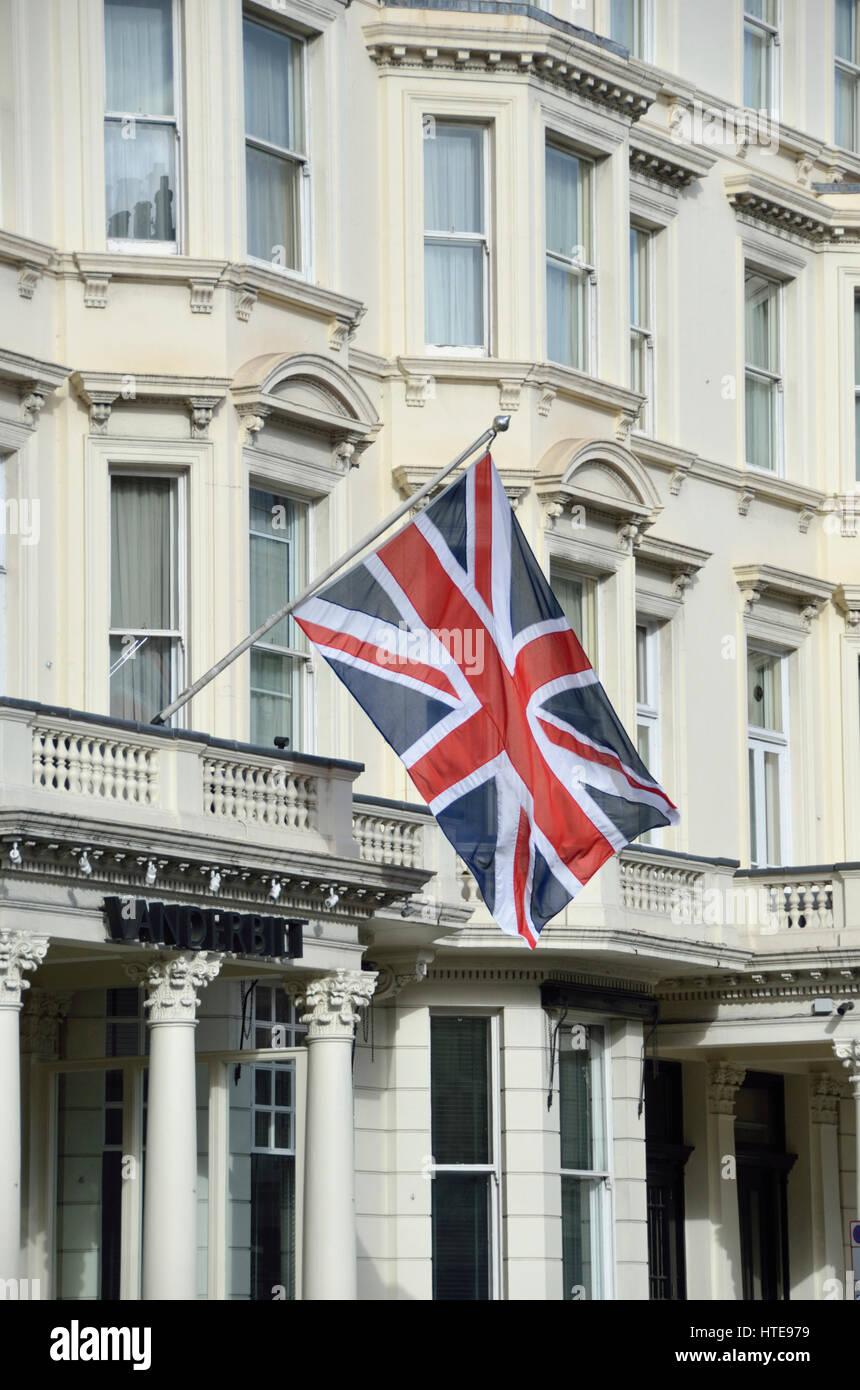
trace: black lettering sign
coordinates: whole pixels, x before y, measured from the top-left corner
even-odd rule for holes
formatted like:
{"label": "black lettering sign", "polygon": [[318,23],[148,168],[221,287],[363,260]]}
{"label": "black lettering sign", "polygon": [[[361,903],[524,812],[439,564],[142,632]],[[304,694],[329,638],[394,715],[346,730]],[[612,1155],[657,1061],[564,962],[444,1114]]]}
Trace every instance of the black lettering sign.
{"label": "black lettering sign", "polygon": [[303,955],[303,928],[307,919],[286,919],[251,913],[245,914],[176,904],[150,903],[146,900],[127,897],[105,897],[104,904],[110,939],[119,942],[144,942],[172,949],[213,950],[217,952],[277,959],[285,957],[296,959]]}

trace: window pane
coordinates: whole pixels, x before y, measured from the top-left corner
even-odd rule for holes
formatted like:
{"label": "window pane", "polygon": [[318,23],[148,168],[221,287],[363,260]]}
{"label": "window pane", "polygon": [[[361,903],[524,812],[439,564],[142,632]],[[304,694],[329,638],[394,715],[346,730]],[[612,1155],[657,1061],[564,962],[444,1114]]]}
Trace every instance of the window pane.
{"label": "window pane", "polygon": [[475,242],[463,243],[426,241],[425,246],[425,334],[427,343],[436,346],[480,346],[484,345],[483,244]]}
{"label": "window pane", "polygon": [[272,746],[275,737],[296,738],[295,727],[298,723],[297,672],[295,659],[266,652],[259,647],[251,650],[251,742],[263,746]]}
{"label": "window pane", "polygon": [[637,624],[636,633],[636,662],[637,700],[638,704],[649,704],[648,641],[648,633],[646,627]]}
{"label": "window pane", "polygon": [[755,866],[759,863],[758,846],[758,820],[757,809],[755,752],[751,747],[748,751],[748,780],[749,802],[750,838],[750,857],[751,865]]}
{"label": "window pane", "polygon": [[292,1107],[292,1069],[279,1068],[275,1073],[275,1102],[277,1106]]}
{"label": "window pane", "polygon": [[575,1051],[565,1044],[569,1042],[562,1029],[559,1063],[561,1148],[561,1167],[565,1169],[586,1170],[594,1168],[592,1116],[593,1105],[590,1049]]}
{"label": "window pane", "polygon": [[431,1021],[431,1078],[432,1150],[436,1164],[490,1163],[488,1022],[486,1018],[452,1018],[433,1017]]}
{"label": "window pane", "polygon": [[292,1129],[292,1115],[285,1112],[275,1112],[275,1148],[282,1150],[289,1150],[293,1148]]}
{"label": "window pane", "polygon": [[106,234],[109,238],[142,240],[175,241],[175,132],[173,127],[109,121],[105,125]]}
{"label": "window pane", "polygon": [[260,1020],[267,1021],[271,1019],[272,996],[273,992],[271,987],[257,986],[254,995],[254,1010],[256,1020]]}
{"label": "window pane", "polygon": [[835,72],[835,143],[839,146],[853,151],[857,149],[857,79],[854,74],[845,71],[837,66]]}
{"label": "window pane", "polygon": [[756,110],[769,109],[771,104],[771,64],[772,40],[766,32],[754,25],[744,24],[744,105]]}
{"label": "window pane", "polygon": [[298,190],[299,166],[292,160],[264,152],[251,146],[246,146],[247,241],[250,256],[294,269],[299,266],[299,205]]}
{"label": "window pane", "polygon": [[780,755],[772,751],[764,751],[764,768],[767,838],[767,864],[778,865],[781,861],[780,812]]}
{"label": "window pane", "polygon": [[246,134],[286,149],[303,152],[303,139],[301,61],[301,43],[278,30],[245,19],[243,29],[245,109]]}
{"label": "window pane", "polygon": [[860,394],[855,394],[855,467],[856,479],[860,482]]}
{"label": "window pane", "polygon": [[[143,645],[110,676],[110,712],[113,717],[148,722],[171,701],[173,694],[173,639],[147,637]],[[110,668],[129,650],[128,640],[113,634],[109,644]]]}
{"label": "window pane", "polygon": [[783,729],[782,712],[781,665],[779,657],[753,652],[748,657],[748,715],[750,725],[778,732]]}
{"label": "window pane", "polygon": [[590,1300],[600,1296],[599,1273],[598,1266],[600,1257],[599,1188],[593,1180],[573,1178],[562,1178],[562,1245],[564,1298],[568,1300],[584,1298]]}
{"label": "window pane", "polygon": [[612,39],[627,48],[633,55],[641,57],[643,52],[642,33],[642,0],[612,0],[611,11],[610,34]]}
{"label": "window pane", "polygon": [[556,262],[547,260],[547,352],[550,360],[574,367],[585,371],[588,365],[587,306],[587,282],[585,277]]}
{"label": "window pane", "polygon": [[176,626],[175,570],[176,564],[172,485],[168,479],[114,476],[111,480],[111,627],[136,630],[171,629]]}
{"label": "window pane", "polygon": [[855,8],[855,0],[835,0],[835,55],[851,62],[856,62],[855,45],[856,41]]}
{"label": "window pane", "polygon": [[434,1300],[487,1300],[490,1296],[490,1263],[489,1216],[490,1174],[450,1174],[444,1173],[435,1175],[432,1185],[433,1294]]}
{"label": "window pane", "polygon": [[277,1291],[283,1289],[286,1299],[294,1299],[295,1233],[295,1158],[286,1155],[253,1154],[251,1160],[250,1299],[270,1302]]}
{"label": "window pane", "polygon": [[590,164],[567,152],[547,143],[545,164],[546,174],[546,219],[547,251],[591,265],[590,218]]}
{"label": "window pane", "polygon": [[650,327],[648,257],[650,241],[649,234],[637,228],[630,228],[630,318],[631,324],[644,328]]}
{"label": "window pane", "polygon": [[254,1117],[254,1144],[256,1148],[268,1149],[270,1142],[270,1111],[256,1111]]}
{"label": "window pane", "polygon": [[640,758],[647,768],[650,768],[651,759],[650,754],[650,726],[641,724],[637,725],[637,750]]}
{"label": "window pane", "polygon": [[643,395],[648,395],[647,376],[647,355],[648,349],[646,336],[633,331],[630,342],[630,356],[631,360],[630,373],[630,380],[631,390]]}
{"label": "window pane", "polygon": [[483,131],[481,127],[437,122],[430,129],[429,137],[424,142],[424,230],[449,233],[481,233],[484,229],[483,194]]}
{"label": "window pane", "polygon": [[779,368],[778,328],[778,285],[755,273],[750,273],[745,278],[745,341],[746,361],[748,365],[767,371],[777,372]]}
{"label": "window pane", "polygon": [[754,466],[772,470],[775,466],[775,430],[774,411],[776,384],[747,373],[745,380],[745,424],[746,462]]}
{"label": "window pane", "polygon": [[258,1068],[254,1072],[255,1088],[255,1104],[266,1106],[271,1103],[271,1073],[268,1069]]}
{"label": "window pane", "polygon": [[145,115],[173,115],[172,0],[105,0],[104,15],[105,33],[106,105],[108,111]]}

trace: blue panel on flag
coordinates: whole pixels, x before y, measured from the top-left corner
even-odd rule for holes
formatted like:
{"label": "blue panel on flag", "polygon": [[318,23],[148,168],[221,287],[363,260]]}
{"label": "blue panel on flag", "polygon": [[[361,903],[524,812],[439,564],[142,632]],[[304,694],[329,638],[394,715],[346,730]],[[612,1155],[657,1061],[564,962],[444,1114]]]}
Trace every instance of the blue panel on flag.
{"label": "blue panel on flag", "polygon": [[332,668],[348,688],[382,734],[398,754],[405,751],[441,719],[450,713],[450,706],[402,686],[395,686],[345,663],[331,661]]}
{"label": "blue panel on flag", "polygon": [[615,752],[623,750],[625,763],[646,781],[652,781],[611,705],[601,685],[596,682],[588,685],[570,688],[550,697],[544,704],[545,710],[571,726],[572,732],[584,736],[592,742]]}
{"label": "blue panel on flag", "polygon": [[495,780],[488,780],[451,804],[437,815],[437,819],[442,829],[458,853],[468,864],[477,882],[488,909],[493,912],[495,891],[494,862],[497,840],[497,822],[498,810]]}
{"label": "blue panel on flag", "polygon": [[426,510],[426,514],[439,531],[453,556],[465,571],[467,564],[466,497],[466,480],[464,476],[445,490]]}
{"label": "blue panel on flag", "polygon": [[385,623],[391,623],[396,627],[401,620],[401,614],[382,586],[377,582],[364,564],[360,564],[345,576],[326,588],[321,594],[321,598],[350,610],[363,612]]}
{"label": "blue panel on flag", "polygon": [[534,868],[531,904],[533,920],[540,930],[551,919],[564,909],[570,899],[570,894],[553,874],[543,855],[536,849],[534,860]]}
{"label": "blue panel on flag", "polygon": [[583,788],[629,842],[651,829],[669,825],[670,821],[659,809],[643,803],[612,795],[586,783]]}
{"label": "blue panel on flag", "polygon": [[511,535],[511,622],[513,636],[536,624],[550,620],[555,620],[563,616],[562,610],[546,579],[541,571],[517,521],[512,514]]}

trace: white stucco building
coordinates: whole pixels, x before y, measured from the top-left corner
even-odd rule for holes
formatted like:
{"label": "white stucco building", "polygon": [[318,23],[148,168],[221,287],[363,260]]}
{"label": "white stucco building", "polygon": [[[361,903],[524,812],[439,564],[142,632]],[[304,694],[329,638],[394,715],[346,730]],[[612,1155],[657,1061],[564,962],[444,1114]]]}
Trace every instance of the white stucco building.
{"label": "white stucco building", "polygon": [[[492,0],[0,0],[0,862],[0,1275],[6,1293],[68,1299],[823,1299],[843,1296],[850,1219],[860,1215],[860,465],[856,429],[860,356],[860,8],[854,0],[553,0],[549,9]],[[531,951],[500,933],[388,747],[289,622],[226,670],[163,729],[149,722],[180,691],[478,435],[501,409],[513,418],[493,453],[520,522],[642,756],[681,810],[681,823],[609,862]]]}

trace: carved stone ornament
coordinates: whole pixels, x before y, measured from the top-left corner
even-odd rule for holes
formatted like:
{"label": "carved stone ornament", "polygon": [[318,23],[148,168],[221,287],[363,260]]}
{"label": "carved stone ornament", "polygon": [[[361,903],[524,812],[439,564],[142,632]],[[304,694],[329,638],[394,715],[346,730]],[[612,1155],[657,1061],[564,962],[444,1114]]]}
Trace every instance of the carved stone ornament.
{"label": "carved stone ornament", "polygon": [[715,1062],[708,1065],[708,1097],[710,1113],[734,1116],[736,1093],[743,1083],[746,1073],[746,1069],[731,1063]]}
{"label": "carved stone ornament", "polygon": [[46,955],[49,943],[48,938],[2,928],[0,932],[0,1007],[20,1009],[22,1005],[22,993],[30,987],[30,982],[24,979],[24,972],[36,970]]}
{"label": "carved stone ornament", "polygon": [[843,1084],[840,1078],[822,1074],[811,1077],[810,1106],[810,1117],[813,1124],[837,1124],[839,1116],[839,1102],[843,1089]]}
{"label": "carved stone ornament", "polygon": [[842,1041],[833,1041],[833,1048],[835,1056],[850,1073],[849,1078],[855,1099],[860,1101],[860,1036]]}
{"label": "carved stone ornament", "polygon": [[34,988],[26,996],[21,1018],[21,1050],[45,1058],[57,1058],[59,1051],[59,1039],[60,1025],[64,1022],[74,995],[74,991],[52,991]]}
{"label": "carved stone ornament", "polygon": [[301,1022],[307,1025],[308,1042],[323,1038],[352,1038],[360,1010],[366,1008],[374,994],[377,978],[376,971],[353,971],[338,969],[334,974],[317,977],[309,981],[293,980],[284,983],[285,992],[295,1001]]}
{"label": "carved stone ornament", "polygon": [[144,986],[148,993],[143,1005],[148,1012],[148,1022],[153,1025],[161,1023],[196,1023],[196,1013],[198,1002],[198,991],[208,985],[220,972],[222,959],[219,954],[207,952],[181,954],[177,957],[160,955],[146,964],[131,964],[126,966],[126,972],[133,981]]}

